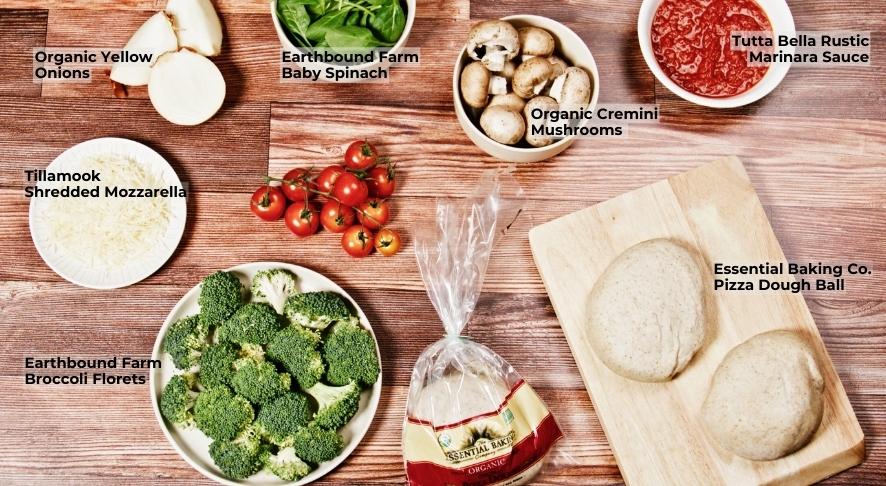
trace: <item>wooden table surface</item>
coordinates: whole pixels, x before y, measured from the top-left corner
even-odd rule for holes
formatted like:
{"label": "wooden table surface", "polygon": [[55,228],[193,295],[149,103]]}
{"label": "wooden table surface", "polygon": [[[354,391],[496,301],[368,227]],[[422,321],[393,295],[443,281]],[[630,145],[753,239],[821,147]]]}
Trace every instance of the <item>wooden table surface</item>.
{"label": "wooden table surface", "polygon": [[[151,410],[147,386],[24,386],[24,356],[148,356],[165,316],[185,291],[216,269],[250,261],[279,260],[308,266],[336,280],[362,304],[378,333],[383,354],[384,395],[371,430],[355,453],[322,484],[403,483],[400,426],[411,369],[419,352],[443,332],[424,290],[408,242],[408,224],[431,209],[434,195],[465,196],[483,169],[501,165],[471,144],[458,125],[452,109],[451,66],[473,20],[523,13],[549,16],[573,28],[591,47],[601,74],[601,102],[658,102],[663,114],[662,124],[631,127],[629,139],[583,140],[549,162],[520,166],[516,175],[528,194],[524,213],[493,254],[482,298],[466,333],[493,348],[517,368],[548,403],[567,434],[543,480],[550,484],[613,484],[622,479],[530,256],[526,232],[533,226],[727,154],[741,157],[789,259],[846,263],[857,259],[872,264],[876,272],[862,284],[844,293],[806,293],[806,299],[867,436],[866,462],[827,481],[832,484],[875,485],[886,475],[886,272],[886,86],[883,60],[886,25],[883,2],[806,0],[789,1],[798,30],[866,30],[874,32],[873,68],[793,69],[773,94],[746,108],[716,111],[684,103],[656,82],[638,52],[635,24],[640,1],[584,0],[420,1],[409,45],[422,48],[422,67],[396,69],[389,84],[353,85],[279,84],[277,72],[278,43],[265,0],[217,0],[226,35],[219,63],[228,84],[227,102],[215,119],[195,128],[172,126],[154,112],[143,89],[132,89],[129,100],[114,99],[103,72],[90,84],[34,84],[30,76],[32,47],[120,47],[141,22],[166,3],[161,0],[4,0],[0,12],[0,305],[0,484],[106,484],[155,485],[207,483],[165,440]],[[41,168],[74,143],[101,136],[121,136],[144,142],[163,154],[191,188],[187,231],[178,251],[159,272],[135,286],[113,291],[90,291],[63,281],[42,262],[29,237],[23,168]],[[407,233],[406,249],[393,258],[348,259],[329,233],[298,242],[282,225],[258,222],[247,209],[249,195],[268,172],[279,175],[290,167],[336,163],[343,142],[368,136],[401,164],[394,226]]]}

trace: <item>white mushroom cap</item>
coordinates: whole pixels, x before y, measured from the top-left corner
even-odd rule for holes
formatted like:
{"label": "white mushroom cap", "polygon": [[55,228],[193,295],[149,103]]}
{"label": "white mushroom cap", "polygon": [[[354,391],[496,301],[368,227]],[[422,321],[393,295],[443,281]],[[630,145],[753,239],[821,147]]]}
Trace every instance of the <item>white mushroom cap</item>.
{"label": "white mushroom cap", "polygon": [[476,108],[482,108],[486,106],[490,85],[490,73],[480,61],[476,61],[466,65],[461,74],[460,81],[460,88],[462,99],[470,106]]}
{"label": "white mushroom cap", "polygon": [[492,97],[488,106],[502,106],[512,111],[521,112],[526,104],[526,101],[512,92],[505,94],[499,94]]}
{"label": "white mushroom cap", "polygon": [[535,57],[527,60],[519,65],[515,73],[512,81],[513,91],[524,99],[528,99],[540,94],[547,84],[551,76],[552,66],[545,58]]}
{"label": "white mushroom cap", "polygon": [[491,139],[503,144],[510,145],[516,144],[523,138],[525,131],[525,123],[522,115],[518,112],[512,111],[500,105],[487,107],[482,114],[480,118],[480,125],[483,130]]}
{"label": "white mushroom cap", "polygon": [[591,91],[591,81],[586,71],[578,67],[569,67],[564,74],[556,79],[551,89],[551,96],[558,101],[562,110],[581,110],[586,109],[590,101]]}
{"label": "white mushroom cap", "polygon": [[546,96],[537,96],[528,101],[523,110],[523,114],[526,120],[527,127],[525,136],[526,142],[535,147],[541,147],[549,145],[555,141],[553,137],[542,134],[538,135],[533,135],[533,128],[543,127],[547,125],[547,121],[544,117],[535,119],[532,115],[532,111],[538,109],[548,112],[553,111],[557,111],[559,107],[558,103],[553,98]]}
{"label": "white mushroom cap", "polygon": [[513,59],[519,53],[519,36],[517,31],[510,23],[500,20],[488,20],[476,24],[470,29],[466,50],[471,59],[480,60],[490,71],[497,72],[502,70],[506,61]]}
{"label": "white mushroom cap", "polygon": [[519,29],[518,32],[520,44],[520,50],[523,56],[536,56],[547,57],[553,53],[555,46],[555,42],[551,34],[547,31],[538,27],[528,26]]}

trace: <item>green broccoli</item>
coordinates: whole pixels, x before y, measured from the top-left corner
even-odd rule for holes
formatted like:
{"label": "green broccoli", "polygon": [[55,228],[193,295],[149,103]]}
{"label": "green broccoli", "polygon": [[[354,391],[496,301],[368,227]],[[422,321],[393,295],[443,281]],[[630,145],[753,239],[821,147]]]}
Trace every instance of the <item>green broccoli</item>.
{"label": "green broccoli", "polygon": [[251,289],[253,300],[257,302],[264,302],[269,304],[274,308],[276,312],[282,314],[286,301],[290,295],[297,293],[297,277],[286,269],[271,269],[257,272],[252,280]]}
{"label": "green broccoli", "polygon": [[196,389],[197,381],[193,374],[188,373],[183,375],[174,375],[164,388],[161,394],[159,407],[162,415],[168,420],[175,424],[190,424],[193,420],[193,408],[198,395]]}
{"label": "green broccoli", "polygon": [[254,420],[254,410],[246,399],[231,392],[227,386],[218,386],[201,392],[197,398],[194,408],[194,417],[197,427],[212,439],[222,441],[232,440],[248,425]]}
{"label": "green broccoli", "polygon": [[350,320],[338,322],[328,334],[323,346],[323,356],[327,369],[326,375],[328,382],[334,385],[342,386],[354,381],[365,386],[373,385],[379,377],[380,369],[375,341],[370,333],[355,322]]}
{"label": "green broccoli", "polygon": [[258,344],[242,343],[240,346],[239,357],[244,358],[250,358],[256,361],[265,361],[265,351],[263,346]]}
{"label": "green broccoli", "polygon": [[337,432],[321,428],[313,423],[307,426],[300,428],[293,436],[293,447],[297,455],[305,461],[309,463],[318,464],[335,458],[343,449],[343,439]]}
{"label": "green broccoli", "polygon": [[311,419],[312,413],[307,397],[300,393],[294,392],[289,392],[277,398],[273,401],[261,407],[256,422],[262,433],[271,443],[282,447],[290,444],[293,436],[300,427],[307,425]]}
{"label": "green broccoli", "polygon": [[249,358],[241,358],[234,362],[234,372],[231,382],[236,393],[255,404],[263,404],[268,402],[288,391],[291,385],[291,379],[289,373],[278,373],[276,368],[272,363],[265,361],[259,361]]}
{"label": "green broccoli", "polygon": [[204,388],[209,388],[221,385],[230,385],[234,371],[233,366],[234,361],[238,358],[238,354],[237,350],[233,344],[225,342],[210,345],[203,354],[200,364],[199,375],[199,380]]}
{"label": "green broccoli", "polygon": [[232,316],[221,325],[218,331],[218,340],[238,343],[261,344],[267,344],[280,328],[282,323],[278,315],[269,305],[261,303],[248,303],[235,312]]}
{"label": "green broccoli", "polygon": [[237,276],[230,272],[218,271],[204,278],[201,285],[201,289],[198,301],[200,308],[200,322],[208,328],[221,324],[232,315],[242,304],[244,288]]}
{"label": "green broccoli", "polygon": [[199,362],[201,355],[207,344],[208,328],[200,323],[199,315],[193,315],[178,320],[171,324],[164,339],[163,348],[171,357],[176,367],[182,369],[190,368]]}
{"label": "green broccoli", "polygon": [[312,468],[300,458],[297,456],[293,447],[288,447],[279,450],[276,455],[269,455],[266,457],[265,464],[270,471],[278,477],[286,481],[295,481],[305,476],[311,472]]}
{"label": "green broccoli", "polygon": [[261,443],[259,436],[253,427],[249,427],[231,441],[221,441],[217,440],[211,443],[209,449],[210,456],[223,473],[230,478],[239,480],[244,479],[256,473],[262,469],[269,454],[267,447]]}
{"label": "green broccoli", "polygon": [[321,339],[319,333],[299,326],[289,326],[276,334],[268,345],[266,351],[269,358],[282,365],[296,380],[301,388],[305,389],[309,388],[319,381],[323,374],[324,370],[323,360],[318,349]]}
{"label": "green broccoli", "polygon": [[350,319],[354,316],[348,302],[336,292],[323,291],[325,292],[309,292],[290,296],[284,307],[284,313],[291,323],[315,329],[322,330],[329,326],[332,322]]}
{"label": "green broccoli", "polygon": [[321,427],[329,429],[339,429],[349,422],[358,410],[360,398],[360,388],[353,382],[341,387],[330,386],[319,382],[305,391],[318,402],[318,409],[314,417],[315,423]]}

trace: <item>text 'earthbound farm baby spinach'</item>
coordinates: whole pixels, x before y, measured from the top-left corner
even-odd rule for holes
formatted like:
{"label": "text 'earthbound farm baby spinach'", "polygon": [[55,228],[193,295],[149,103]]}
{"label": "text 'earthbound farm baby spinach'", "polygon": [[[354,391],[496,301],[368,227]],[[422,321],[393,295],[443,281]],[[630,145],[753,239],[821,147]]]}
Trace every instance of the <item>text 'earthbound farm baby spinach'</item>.
{"label": "text 'earthbound farm baby spinach'", "polygon": [[406,21],[405,9],[399,0],[279,0],[277,4],[277,13],[281,23],[289,33],[295,45],[302,47],[359,48],[390,47],[394,45],[403,33]]}

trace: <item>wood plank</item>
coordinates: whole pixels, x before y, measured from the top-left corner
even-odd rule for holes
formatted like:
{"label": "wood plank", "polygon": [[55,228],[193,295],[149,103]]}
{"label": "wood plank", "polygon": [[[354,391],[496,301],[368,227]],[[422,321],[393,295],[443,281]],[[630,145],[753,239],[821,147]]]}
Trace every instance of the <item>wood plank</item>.
{"label": "wood plank", "polygon": [[[235,195],[202,192],[198,189],[189,202],[189,217],[185,240],[167,264],[157,273],[145,280],[145,284],[196,283],[201,276],[217,269],[250,261],[271,260],[287,261],[308,266],[353,289],[380,289],[425,290],[415,265],[409,233],[412,222],[426,219],[432,212],[433,198],[397,197],[393,200],[393,227],[405,236],[405,246],[395,257],[387,258],[376,256],[360,260],[351,259],[339,249],[340,236],[325,232],[301,241],[290,234],[281,221],[269,223],[257,219],[248,210],[248,192]],[[882,246],[882,235],[886,230],[886,216],[882,210],[870,209],[793,208],[769,207],[774,227],[791,261],[820,261],[845,264],[854,259],[868,260],[877,269],[886,268],[886,253],[869,251]],[[544,293],[543,285],[532,263],[526,236],[531,227],[591,205],[594,201],[563,201],[556,199],[529,199],[507,237],[501,239],[491,260],[484,286],[484,291],[502,293]],[[27,201],[17,190],[0,190],[0,211],[8,216],[0,222],[0,235],[10,244],[0,247],[0,261],[19,261],[24,257],[31,265],[0,266],[0,279],[17,280],[58,281],[58,277],[39,259],[30,237],[27,219]],[[852,279],[847,284],[853,299],[879,300],[886,292],[886,273],[876,271],[864,280]],[[843,299],[838,293],[808,293],[817,297]],[[194,217],[194,210],[199,210],[200,218]]]}
{"label": "wood plank", "polygon": [[196,128],[172,125],[161,118],[147,100],[117,100],[113,101],[68,99],[61,105],[58,100],[45,99],[4,98],[0,102],[3,106],[4,121],[0,126],[0,187],[22,189],[25,184],[24,168],[43,168],[65,149],[84,140],[105,136],[129,138],[146,144],[165,157],[183,181],[190,183],[192,191],[210,190],[222,192],[252,192],[267,171],[269,106],[263,103],[227,103],[216,117]]}
{"label": "wood plank", "polygon": [[[639,189],[532,229],[529,236],[533,255],[574,356],[627,484],[809,484],[863,462],[864,456],[863,434],[843,387],[802,296],[795,294],[713,292],[711,309],[715,324],[689,365],[670,381],[652,384],[629,380],[611,371],[594,351],[587,326],[586,297],[618,254],[649,238],[675,238],[692,246],[709,265],[717,261],[783,261],[785,257],[740,161],[730,156]],[[814,438],[790,456],[763,462],[750,461],[729,453],[709,438],[698,412],[709,388],[711,378],[727,352],[756,334],[777,329],[789,329],[802,333],[814,351],[824,382],[823,400],[827,405]]]}
{"label": "wood plank", "polygon": [[[466,39],[471,23],[446,17],[420,18],[416,20],[408,42],[408,46],[421,48],[422,64],[418,67],[393,68],[391,82],[365,84],[281,83],[279,79],[279,41],[267,14],[235,14],[226,16],[224,48],[217,61],[228,85],[228,100],[303,101],[307,99],[321,103],[375,104],[452,107],[452,72],[455,60]],[[604,23],[577,26],[577,33],[589,39],[593,34],[598,41],[592,48],[601,73],[601,101],[651,103],[654,95],[652,75],[644,68],[639,52],[629,55],[627,63],[620,62],[626,54],[613,39],[626,40],[631,35],[628,29]],[[46,44],[57,47],[83,46],[84,38],[98,38],[101,47],[118,47],[124,45],[130,34],[152,13],[145,11],[116,12],[112,15],[98,16],[94,10],[51,10]],[[43,97],[89,97],[112,98],[107,69],[96,69],[92,83],[45,83]],[[147,98],[146,88],[141,87],[128,90],[131,98]],[[434,87],[423,91],[418,99],[410,86]]]}
{"label": "wood plank", "polygon": [[40,84],[32,81],[33,74],[31,49],[44,44],[46,36],[47,22],[47,12],[40,10],[0,10],[0,30],[3,34],[4,42],[0,43],[0,59],[3,59],[3,68],[0,72],[0,96],[10,96],[33,97],[40,96],[41,88]]}

